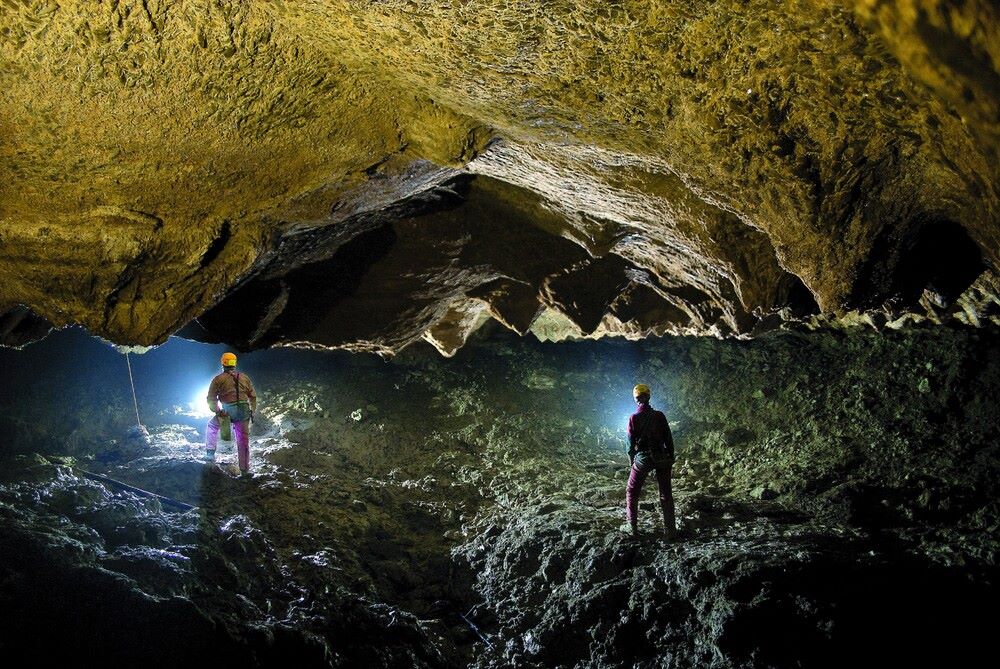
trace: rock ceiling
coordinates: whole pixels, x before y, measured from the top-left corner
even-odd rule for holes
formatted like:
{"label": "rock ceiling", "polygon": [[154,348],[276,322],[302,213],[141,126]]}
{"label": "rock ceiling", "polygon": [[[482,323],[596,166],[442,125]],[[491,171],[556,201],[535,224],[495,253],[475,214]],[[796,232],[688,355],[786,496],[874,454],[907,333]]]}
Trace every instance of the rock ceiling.
{"label": "rock ceiling", "polygon": [[117,343],[152,345],[174,333],[243,346],[308,345],[392,353],[423,337],[450,354],[487,318],[538,336],[689,333],[750,334],[793,319],[906,313],[968,321],[996,320],[1000,223],[1000,9],[993,0],[736,1],[257,0],[1,0],[0,5],[0,321],[0,340],[14,345],[71,322]]}

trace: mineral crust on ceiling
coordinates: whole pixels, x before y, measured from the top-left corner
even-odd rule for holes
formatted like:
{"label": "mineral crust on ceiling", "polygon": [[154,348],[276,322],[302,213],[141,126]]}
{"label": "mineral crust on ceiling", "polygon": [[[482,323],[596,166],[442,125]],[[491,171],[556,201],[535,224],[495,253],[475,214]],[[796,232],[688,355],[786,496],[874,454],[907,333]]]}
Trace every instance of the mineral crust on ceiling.
{"label": "mineral crust on ceiling", "polygon": [[137,0],[80,3],[22,0],[0,4],[0,337],[13,346],[38,337],[49,326],[76,324],[117,343],[152,345],[176,332],[252,346],[313,345],[392,353],[423,337],[449,355],[489,317],[519,332],[551,336],[753,333],[795,318],[911,312],[974,323],[996,318],[1000,223],[1000,13],[995,2],[741,1],[430,2]]}

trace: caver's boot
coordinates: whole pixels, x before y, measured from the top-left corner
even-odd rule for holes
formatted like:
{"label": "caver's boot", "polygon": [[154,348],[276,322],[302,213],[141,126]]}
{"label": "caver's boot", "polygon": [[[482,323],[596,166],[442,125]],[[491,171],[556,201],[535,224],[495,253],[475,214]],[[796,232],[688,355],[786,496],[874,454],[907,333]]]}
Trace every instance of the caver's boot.
{"label": "caver's boot", "polygon": [[636,521],[626,521],[619,529],[622,533],[634,538],[638,537],[639,533]]}
{"label": "caver's boot", "polygon": [[205,462],[209,462],[214,463],[215,461],[216,449],[206,449],[205,454]]}

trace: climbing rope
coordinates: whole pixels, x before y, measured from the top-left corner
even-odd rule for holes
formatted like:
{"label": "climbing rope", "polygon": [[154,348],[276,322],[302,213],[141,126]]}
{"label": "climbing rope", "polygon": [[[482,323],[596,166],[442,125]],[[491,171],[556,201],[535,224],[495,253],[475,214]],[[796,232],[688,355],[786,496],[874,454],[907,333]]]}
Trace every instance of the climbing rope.
{"label": "climbing rope", "polygon": [[141,428],[142,426],[139,414],[136,394],[129,355],[126,350],[125,355],[128,368],[129,378],[133,397],[137,426]]}
{"label": "climbing rope", "polygon": [[85,477],[121,489],[126,490],[140,496],[159,500],[162,505],[169,506],[185,511],[193,510],[198,508],[189,504],[130,485],[114,479],[85,470],[79,468],[73,467],[73,469]]}

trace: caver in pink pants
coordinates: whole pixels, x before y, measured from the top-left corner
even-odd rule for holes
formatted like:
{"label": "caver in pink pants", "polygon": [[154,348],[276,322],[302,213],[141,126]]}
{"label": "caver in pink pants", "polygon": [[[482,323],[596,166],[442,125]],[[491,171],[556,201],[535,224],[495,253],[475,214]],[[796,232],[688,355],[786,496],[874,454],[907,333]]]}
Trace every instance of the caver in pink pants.
{"label": "caver in pink pants", "polygon": [[[232,421],[232,427],[235,437],[237,448],[239,467],[242,473],[249,471],[249,421]],[[206,434],[206,450],[214,456],[218,441],[220,425],[218,416],[214,416],[208,423]]]}

